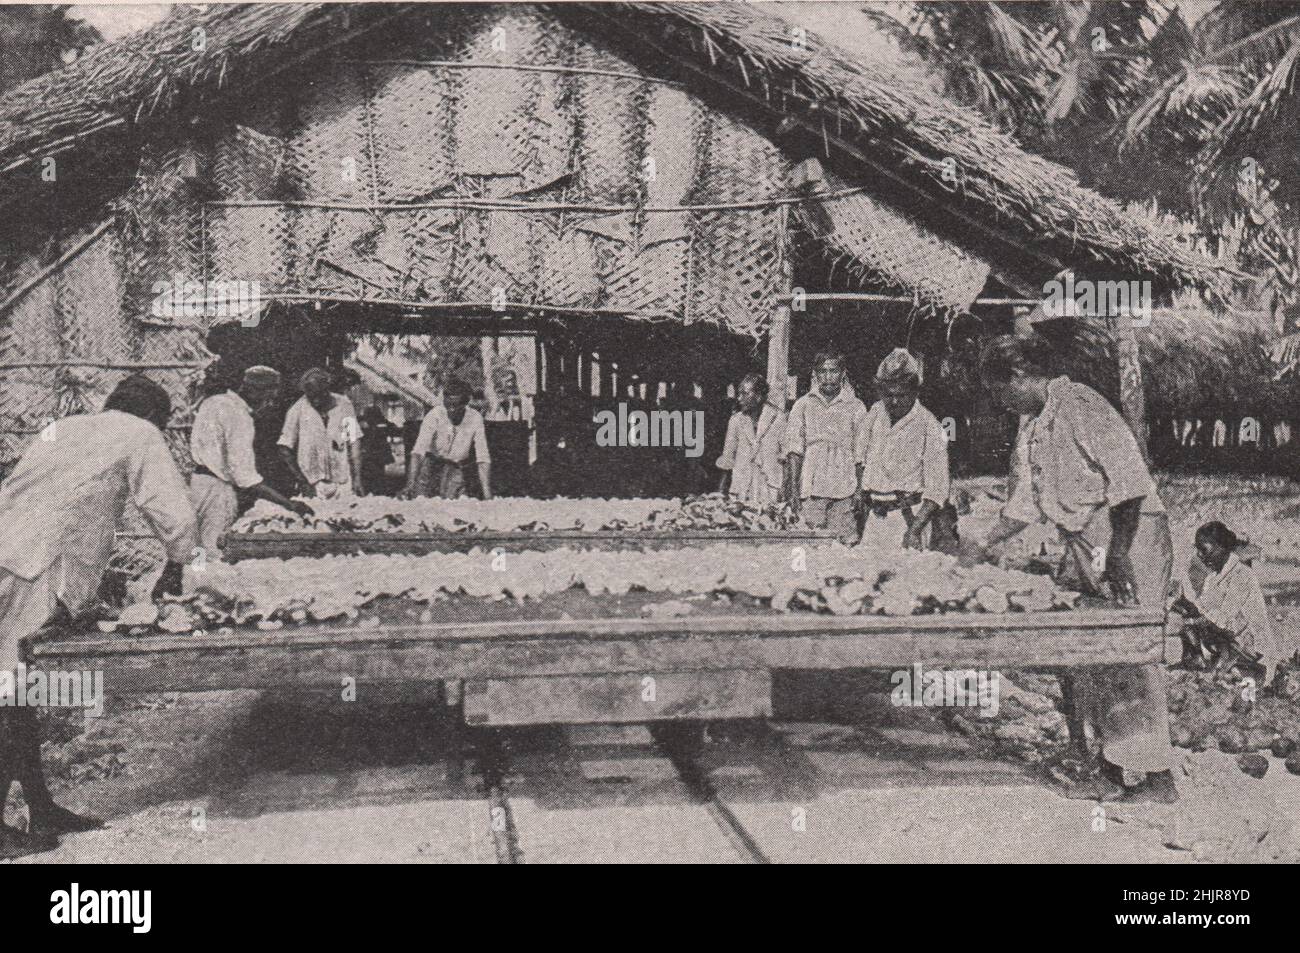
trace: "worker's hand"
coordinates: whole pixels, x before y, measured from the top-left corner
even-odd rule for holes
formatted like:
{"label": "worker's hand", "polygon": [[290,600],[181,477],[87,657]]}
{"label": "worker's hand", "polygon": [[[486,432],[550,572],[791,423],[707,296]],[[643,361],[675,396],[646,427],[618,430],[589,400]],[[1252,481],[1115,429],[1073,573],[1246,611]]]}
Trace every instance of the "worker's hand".
{"label": "worker's hand", "polygon": [[909,527],[903,537],[903,548],[920,550],[924,548],[922,538],[923,528],[919,528]]}
{"label": "worker's hand", "polygon": [[288,508],[293,512],[304,517],[309,517],[314,515],[314,511],[312,507],[303,501],[293,500],[290,503]]}
{"label": "worker's hand", "polygon": [[1136,605],[1138,601],[1135,576],[1131,560],[1128,553],[1111,550],[1107,553],[1106,567],[1101,580],[1108,585],[1111,596],[1122,606]]}
{"label": "worker's hand", "polygon": [[1189,600],[1184,596],[1180,595],[1170,606],[1170,610],[1181,615],[1190,620],[1200,617],[1200,610]]}

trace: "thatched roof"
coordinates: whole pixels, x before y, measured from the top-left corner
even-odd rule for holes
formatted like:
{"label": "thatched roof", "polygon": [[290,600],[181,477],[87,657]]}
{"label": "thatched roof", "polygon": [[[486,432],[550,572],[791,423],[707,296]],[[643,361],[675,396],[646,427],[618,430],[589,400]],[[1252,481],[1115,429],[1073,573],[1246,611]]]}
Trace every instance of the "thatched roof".
{"label": "thatched roof", "polygon": [[[1226,273],[1178,243],[1158,224],[1082,187],[1070,171],[1024,151],[975,114],[909,83],[890,67],[860,62],[811,33],[803,50],[793,47],[789,23],[750,4],[553,4],[554,12],[579,28],[641,46],[654,59],[656,45],[671,31],[675,66],[688,65],[693,82],[751,89],[757,102],[800,123],[820,122],[825,141],[860,142],[867,150],[863,172],[908,196],[909,211],[950,220],[968,246],[984,239],[996,247],[989,260],[1006,259],[1009,248],[1031,266],[1020,272],[1038,283],[1060,263],[1152,278],[1160,287],[1198,286],[1219,294],[1227,285]],[[31,173],[42,157],[91,148],[98,138],[194,108],[215,94],[255,92],[269,77],[398,18],[437,16],[437,5],[217,4],[200,11],[183,7],[156,27],[97,48],[70,66],[18,87],[0,98],[0,187]],[[202,30],[206,48],[194,50],[195,30]],[[945,182],[945,171],[956,167],[958,183]]]}
{"label": "thatched roof", "polygon": [[[1148,413],[1151,418],[1231,415],[1235,412],[1263,415],[1281,412],[1290,399],[1282,397],[1290,388],[1276,382],[1276,368],[1268,354],[1268,344],[1276,335],[1269,314],[1257,311],[1234,311],[1218,314],[1195,294],[1181,294],[1167,307],[1153,309],[1149,324],[1135,331],[1140,344]],[[1077,318],[1045,322],[1037,327],[1057,343],[1062,359],[1062,371],[1118,396],[1113,333],[1103,318]]]}

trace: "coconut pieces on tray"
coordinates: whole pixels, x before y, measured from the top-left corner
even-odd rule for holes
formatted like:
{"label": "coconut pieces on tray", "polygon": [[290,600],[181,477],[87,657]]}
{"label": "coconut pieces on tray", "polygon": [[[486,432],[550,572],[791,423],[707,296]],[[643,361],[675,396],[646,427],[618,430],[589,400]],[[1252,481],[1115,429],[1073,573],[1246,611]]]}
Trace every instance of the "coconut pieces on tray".
{"label": "coconut pieces on tray", "polygon": [[710,594],[744,596],[771,610],[814,612],[840,616],[872,614],[896,616],[942,613],[989,613],[1038,612],[1072,608],[1077,595],[1059,589],[1050,578],[987,565],[963,567],[946,554],[910,550],[832,545],[805,548],[782,545],[749,546],[717,544],[694,548],[689,559],[674,551],[597,552],[572,548],[506,554],[475,549],[467,553],[341,556],[207,563],[202,572],[188,572],[186,597],[127,609],[112,625],[113,631],[181,631],[274,623],[300,625],[337,620],[355,621],[368,604],[386,598],[426,605],[461,597],[489,600],[541,600],[579,587],[592,596],[622,596],[634,590],[673,597]]}
{"label": "coconut pieces on tray", "polygon": [[245,534],[359,532],[386,534],[444,532],[540,532],[550,530],[608,531],[670,531],[715,530],[764,531],[789,529],[798,523],[787,507],[760,507],[716,493],[679,499],[565,499],[499,498],[491,500],[426,498],[410,500],[371,496],[342,500],[307,500],[315,514],[304,518],[261,500],[233,526],[232,532]]}

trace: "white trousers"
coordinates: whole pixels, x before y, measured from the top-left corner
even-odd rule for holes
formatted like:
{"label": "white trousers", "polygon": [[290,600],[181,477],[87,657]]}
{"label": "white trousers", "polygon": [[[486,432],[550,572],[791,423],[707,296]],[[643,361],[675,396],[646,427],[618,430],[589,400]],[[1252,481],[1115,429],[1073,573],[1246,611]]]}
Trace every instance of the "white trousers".
{"label": "white trousers", "polygon": [[196,473],[191,477],[190,496],[196,515],[199,544],[210,556],[217,557],[220,537],[234,524],[238,514],[238,499],[234,486],[214,477]]}

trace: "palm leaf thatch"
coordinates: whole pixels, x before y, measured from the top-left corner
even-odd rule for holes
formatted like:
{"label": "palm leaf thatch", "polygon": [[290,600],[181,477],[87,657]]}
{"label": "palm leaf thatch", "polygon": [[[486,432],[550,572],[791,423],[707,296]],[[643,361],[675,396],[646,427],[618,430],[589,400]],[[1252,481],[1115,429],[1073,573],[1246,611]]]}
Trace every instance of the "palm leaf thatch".
{"label": "palm leaf thatch", "polygon": [[[583,30],[618,39],[654,58],[653,40],[674,32],[676,53],[694,60],[696,83],[714,78],[766,88],[775,113],[787,108],[817,113],[824,129],[847,130],[871,154],[872,169],[925,201],[933,218],[952,220],[970,243],[995,233],[1031,262],[1030,278],[1040,282],[1061,263],[1150,278],[1163,288],[1198,286],[1217,296],[1227,292],[1231,274],[1179,244],[1154,221],[1133,214],[1080,185],[1072,172],[1025,151],[970,110],[934,98],[928,89],[891,68],[858,61],[814,34],[793,45],[789,23],[752,5],[651,3],[547,5]],[[184,8],[153,28],[96,49],[71,66],[32,81],[0,97],[0,183],[26,173],[42,157],[88,146],[100,133],[130,129],[173,113],[196,110],[218,93],[254,96],[267,78],[397,18],[418,14],[423,25],[431,9],[416,4],[257,4]]]}
{"label": "palm leaf thatch", "polygon": [[[997,130],[975,112],[935,98],[925,83],[912,82],[893,65],[862,62],[810,32],[803,43],[792,43],[790,24],[751,5],[707,3],[625,3],[617,4],[577,4],[596,17],[647,38],[666,20],[702,42],[690,55],[716,72],[735,71],[756,82],[769,84],[778,105],[785,98],[787,110],[803,98],[827,130],[857,127],[870,146],[876,170],[893,170],[949,208],[970,213],[1001,228],[1038,258],[1038,272],[1056,262],[1088,262],[1093,268],[1142,274],[1167,289],[1195,285],[1217,298],[1227,294],[1230,272],[1178,242],[1155,218],[1136,214],[1081,186],[1073,172],[1024,150],[1008,135]],[[955,189],[950,181],[954,162],[960,178]]]}
{"label": "palm leaf thatch", "polygon": [[[1153,309],[1149,325],[1138,330],[1149,418],[1233,417],[1233,411],[1260,414],[1280,410],[1282,403],[1275,364],[1268,351],[1275,338],[1273,323],[1267,313],[1255,311],[1216,312],[1195,294],[1179,294],[1169,307]],[[1103,319],[1076,319],[1039,325],[1039,329],[1057,344],[1064,372],[1094,384],[1114,398],[1118,397],[1113,331]]]}

